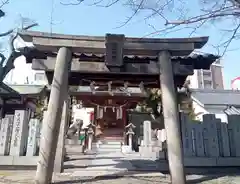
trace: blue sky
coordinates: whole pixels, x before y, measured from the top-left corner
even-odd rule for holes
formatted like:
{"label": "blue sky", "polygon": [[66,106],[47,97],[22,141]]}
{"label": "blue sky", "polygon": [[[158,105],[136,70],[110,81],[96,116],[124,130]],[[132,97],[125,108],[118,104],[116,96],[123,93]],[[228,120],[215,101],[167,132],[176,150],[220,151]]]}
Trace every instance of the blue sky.
{"label": "blue sky", "polygon": [[[69,34],[94,35],[104,35],[107,33],[122,33],[128,36],[142,37],[155,31],[149,24],[153,25],[158,29],[164,28],[164,22],[158,16],[146,22],[143,20],[146,14],[142,13],[138,14],[131,22],[123,27],[119,28],[132,12],[130,8],[119,4],[113,6],[109,8],[101,8],[93,6],[88,6],[91,2],[75,6],[64,6],[60,4],[60,0],[10,0],[10,3],[3,7],[7,14],[5,19],[0,20],[0,30],[1,32],[10,28],[20,25],[20,17],[27,17],[32,19],[41,25],[34,30],[49,32],[53,32]],[[226,53],[222,60],[222,63],[224,67],[224,76],[226,88],[229,88],[230,80],[240,75],[239,69],[240,65],[238,61],[239,52],[237,42],[238,41],[234,41],[229,49],[233,50]],[[204,52],[216,53],[216,49],[211,46],[216,45],[222,37],[222,35],[214,25],[207,25],[194,34],[193,36],[210,36],[209,44],[205,46],[202,50]],[[189,34],[189,30],[180,30],[182,31],[169,33],[166,37],[187,37]],[[190,8],[199,6],[197,4],[189,1],[185,6]],[[230,23],[226,22],[219,22],[219,26],[224,27],[228,27]],[[155,34],[154,37],[164,37],[167,35]],[[168,17],[174,18],[174,12]],[[51,27],[51,16],[54,24]]]}

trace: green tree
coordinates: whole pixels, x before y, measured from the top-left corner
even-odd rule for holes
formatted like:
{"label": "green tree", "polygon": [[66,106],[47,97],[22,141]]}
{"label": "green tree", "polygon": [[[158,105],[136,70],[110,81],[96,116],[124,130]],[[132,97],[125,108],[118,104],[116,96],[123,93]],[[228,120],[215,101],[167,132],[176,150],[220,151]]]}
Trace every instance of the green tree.
{"label": "green tree", "polygon": [[[147,89],[146,92],[147,94],[147,98],[142,102],[138,105],[142,107],[142,111],[147,112],[152,112],[156,119],[157,118],[160,116],[162,116],[162,109],[163,109],[161,105],[162,104],[161,97],[161,90],[158,88],[154,88],[150,89]],[[177,97],[178,102],[179,106],[179,110],[187,114],[193,119],[195,119],[195,115],[196,116],[192,105],[191,92],[191,91],[189,87],[189,81],[186,81],[184,84],[182,89],[178,90]],[[160,105],[160,109],[159,107]]]}
{"label": "green tree", "polygon": [[43,119],[43,114],[45,109],[45,105],[44,96],[42,96],[38,98],[36,102],[36,110],[34,116],[34,118],[36,118],[40,120],[41,122]]}

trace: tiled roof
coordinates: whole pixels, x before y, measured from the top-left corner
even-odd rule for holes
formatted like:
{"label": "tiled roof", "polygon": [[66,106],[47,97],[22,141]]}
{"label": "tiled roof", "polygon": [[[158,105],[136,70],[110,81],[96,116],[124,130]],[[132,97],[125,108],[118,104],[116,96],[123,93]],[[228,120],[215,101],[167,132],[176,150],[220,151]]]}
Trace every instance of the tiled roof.
{"label": "tiled roof", "polygon": [[18,95],[18,92],[10,87],[4,83],[2,82],[0,85],[0,94],[11,94]]}
{"label": "tiled roof", "polygon": [[[212,54],[194,54],[196,53],[186,56],[174,56],[171,58],[173,62],[179,62],[182,64],[191,65],[193,64],[194,69],[209,69],[210,65],[218,59],[220,57]],[[105,54],[90,54],[83,53],[79,54],[73,54],[73,57],[79,59],[79,61],[100,62],[104,62],[105,60]],[[150,63],[148,62],[153,61],[157,62],[158,58],[159,57],[155,57],[135,56],[129,56],[129,55],[123,57],[124,63]],[[43,59],[47,59],[48,55],[50,57],[56,57],[56,53],[47,52],[43,52],[36,50],[32,51],[26,55],[26,59],[27,63],[32,63],[32,59],[34,58]]]}
{"label": "tiled roof", "polygon": [[233,106],[229,106],[228,108],[223,111],[228,115],[240,115],[240,108],[237,108]]}
{"label": "tiled roof", "polygon": [[[191,54],[193,55],[185,56],[173,56],[172,59],[173,62],[179,62],[182,64],[190,65],[193,64],[194,69],[209,69],[209,66],[218,59],[219,59],[219,56],[214,55],[210,54],[202,54],[204,55],[196,54]],[[123,59],[125,63],[147,63],[151,61],[153,61],[157,62],[158,58],[159,57],[150,57],[132,56],[124,56]],[[79,61],[87,61],[104,62],[105,60],[105,55],[99,54],[98,55],[94,54],[87,54],[83,53],[79,55],[74,54],[75,59],[76,58],[79,58]]]}
{"label": "tiled roof", "polygon": [[[172,59],[173,62],[179,62],[182,64],[189,64],[189,65],[193,63],[194,67],[194,69],[209,69],[209,66],[218,59],[220,57],[212,54],[201,54],[203,55],[197,54],[192,54],[188,56],[173,56]],[[123,58],[125,62],[130,62],[132,63],[136,62],[141,63],[146,63],[150,61],[156,61],[157,63],[158,57],[150,57],[132,56],[124,56],[124,58]],[[74,55],[77,59],[78,57],[80,61],[89,61],[87,60],[95,61],[99,61],[104,62],[105,60],[105,55],[86,54],[83,53],[79,55]]]}
{"label": "tiled roof", "polygon": [[227,90],[223,90],[199,89],[191,89],[191,94],[193,99],[198,101],[199,102],[203,105],[220,105],[239,106],[240,108],[240,91]]}
{"label": "tiled roof", "polygon": [[32,95],[41,93],[44,90],[45,86],[43,85],[16,85],[12,84],[14,85],[9,85],[9,87],[10,87],[16,91],[20,94],[24,95],[31,94],[32,94]]}

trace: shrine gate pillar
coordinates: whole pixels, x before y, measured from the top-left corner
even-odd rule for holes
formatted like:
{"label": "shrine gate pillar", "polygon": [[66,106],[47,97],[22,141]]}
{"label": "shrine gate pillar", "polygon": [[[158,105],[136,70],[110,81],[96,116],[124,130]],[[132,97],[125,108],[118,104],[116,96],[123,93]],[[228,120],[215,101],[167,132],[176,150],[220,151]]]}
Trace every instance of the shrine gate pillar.
{"label": "shrine gate pillar", "polygon": [[63,171],[63,167],[65,152],[65,139],[66,131],[68,127],[69,115],[69,100],[65,98],[62,112],[61,121],[58,139],[57,148],[55,157],[54,172],[57,173],[61,173]]}
{"label": "shrine gate pillar", "polygon": [[51,183],[52,179],[54,164],[55,157],[58,139],[60,126],[61,123],[63,104],[67,98],[68,86],[68,74],[71,64],[72,57],[72,53],[67,47],[63,47],[59,49],[56,60],[53,79],[51,86],[51,89],[49,101],[47,113],[43,120],[43,125],[42,129],[40,146],[39,155],[39,162],[37,163],[36,182],[38,184],[47,184]]}
{"label": "shrine gate pillar", "polygon": [[177,105],[176,91],[174,83],[173,72],[171,57],[170,53],[167,51],[162,51],[158,54],[158,58],[160,67],[160,81],[162,96],[162,101],[164,121],[167,137],[167,144],[168,160],[171,177],[172,184],[185,184],[186,180],[184,170],[183,157],[181,137],[180,130],[180,126],[179,115]]}

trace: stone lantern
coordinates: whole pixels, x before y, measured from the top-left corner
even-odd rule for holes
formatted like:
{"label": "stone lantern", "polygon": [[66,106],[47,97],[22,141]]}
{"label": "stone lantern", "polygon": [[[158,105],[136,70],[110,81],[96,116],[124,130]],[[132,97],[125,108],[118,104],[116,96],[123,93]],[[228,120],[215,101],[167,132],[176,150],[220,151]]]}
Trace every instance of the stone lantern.
{"label": "stone lantern", "polygon": [[133,138],[133,137],[135,133],[134,134],[134,129],[137,127],[133,124],[132,123],[128,124],[125,128],[127,129],[127,133],[126,134],[128,137],[128,143],[131,150],[132,152]]}

